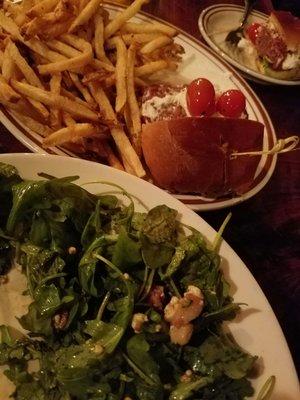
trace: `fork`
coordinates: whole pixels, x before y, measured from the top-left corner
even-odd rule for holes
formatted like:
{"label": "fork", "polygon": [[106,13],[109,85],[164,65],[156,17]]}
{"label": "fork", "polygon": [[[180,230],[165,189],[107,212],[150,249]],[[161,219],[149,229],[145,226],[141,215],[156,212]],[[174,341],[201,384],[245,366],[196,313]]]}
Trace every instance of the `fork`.
{"label": "fork", "polygon": [[234,30],[229,32],[225,39],[225,41],[231,44],[232,45],[236,46],[242,37],[241,33],[243,32],[244,27],[253,8],[257,0],[245,0],[245,7],[243,17],[240,24],[238,28]]}

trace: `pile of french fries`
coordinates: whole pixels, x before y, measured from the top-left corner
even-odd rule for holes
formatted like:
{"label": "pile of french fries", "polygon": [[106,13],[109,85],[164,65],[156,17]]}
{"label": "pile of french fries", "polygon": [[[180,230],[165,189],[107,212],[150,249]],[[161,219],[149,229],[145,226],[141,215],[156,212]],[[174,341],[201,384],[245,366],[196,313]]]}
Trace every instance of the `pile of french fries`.
{"label": "pile of french fries", "polygon": [[130,6],[111,17],[100,0],[24,0],[18,4],[4,0],[0,15],[0,103],[18,120],[31,130],[43,137],[43,147],[61,146],[80,154],[91,152],[105,158],[109,165],[140,177],[146,176],[142,161],[141,140],[141,120],[139,95],[149,84],[149,78],[156,72],[167,69],[176,69],[183,49],[173,41],[177,31],[169,26],[158,23],[138,23],[128,22],[148,0],[135,0]]}

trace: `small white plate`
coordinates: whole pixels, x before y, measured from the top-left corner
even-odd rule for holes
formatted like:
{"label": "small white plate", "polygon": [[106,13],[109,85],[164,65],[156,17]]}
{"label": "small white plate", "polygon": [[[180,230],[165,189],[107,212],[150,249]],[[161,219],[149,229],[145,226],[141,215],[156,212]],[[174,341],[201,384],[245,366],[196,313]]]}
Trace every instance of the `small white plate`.
{"label": "small white plate", "polygon": [[[173,73],[163,75],[160,79],[174,83],[187,83],[199,77],[204,77],[210,80],[218,90],[223,91],[231,89],[237,89],[242,91],[247,100],[246,109],[250,119],[261,122],[265,126],[264,133],[264,140],[263,149],[266,150],[272,148],[277,140],[275,131],[269,116],[263,105],[253,91],[235,70],[212,50],[190,35],[176,27],[178,31],[175,41],[185,49],[185,53],[177,71]],[[250,198],[259,192],[267,183],[271,177],[276,164],[277,155],[265,155],[262,156],[253,181],[248,191],[244,195],[231,198],[226,197],[215,199],[209,199],[197,195],[177,194],[173,195],[191,208],[198,211],[205,211],[219,209],[236,205]],[[0,120],[9,130],[12,134],[33,152],[75,156],[71,152],[64,149],[56,147],[48,149],[43,149],[42,144],[42,137],[27,128],[21,122],[17,120],[2,107],[0,107]],[[155,17],[142,13],[138,13],[131,21],[142,23],[158,21],[170,26],[170,24]],[[121,6],[106,4],[105,6],[112,16],[123,8]]]}
{"label": "small white plate", "polygon": [[[295,86],[300,85],[300,80],[286,80],[276,79],[265,75],[256,70],[251,69],[233,58],[230,54],[224,39],[228,33],[238,27],[242,18],[244,8],[240,6],[228,4],[217,4],[209,7],[203,10],[198,21],[200,31],[203,37],[210,47],[220,55],[228,62],[238,69],[241,74],[246,78],[264,84],[273,84],[289,86]],[[268,16],[258,11],[253,10],[249,18],[249,23],[256,22],[262,23],[267,20]]]}
{"label": "small white plate", "polygon": [[[230,330],[238,343],[251,354],[259,356],[258,365],[259,369],[258,377],[253,379],[253,385],[255,389],[255,399],[259,390],[270,375],[276,375],[276,383],[271,400],[295,400],[300,399],[298,381],[294,365],[285,339],[279,324],[266,298],[258,284],[244,263],[227,243],[223,241],[220,248],[220,254],[222,258],[222,268],[231,285],[231,292],[236,302],[249,304],[234,321],[229,323]],[[136,211],[144,211],[137,198],[146,206],[150,208],[160,204],[164,204],[178,211],[182,222],[200,231],[210,243],[214,240],[216,233],[204,220],[173,197],[150,183],[118,170],[96,163],[68,157],[32,154],[6,154],[0,156],[0,162],[8,163],[15,166],[23,178],[35,180],[41,179],[37,174],[43,172],[58,177],[79,175],[78,184],[102,180],[117,184],[133,195]],[[21,295],[25,284],[24,276],[13,269],[8,284],[0,286],[0,324],[8,324],[20,330],[18,322],[15,317],[24,314],[28,305],[28,298]],[[1,400],[8,400],[8,394],[13,389],[0,370],[0,394]],[[96,183],[85,187],[93,193],[100,193],[106,191],[111,191],[111,187],[100,183]]]}

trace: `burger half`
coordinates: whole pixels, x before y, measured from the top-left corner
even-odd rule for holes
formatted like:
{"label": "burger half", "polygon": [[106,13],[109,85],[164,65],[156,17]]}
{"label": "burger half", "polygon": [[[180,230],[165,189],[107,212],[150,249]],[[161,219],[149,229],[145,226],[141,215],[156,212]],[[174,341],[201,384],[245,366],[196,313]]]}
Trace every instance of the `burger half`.
{"label": "burger half", "polygon": [[247,27],[244,32],[244,37],[239,41],[235,52],[238,57],[251,67],[257,69],[262,73],[277,79],[290,80],[300,79],[300,19],[294,16],[290,12],[284,11],[273,11],[270,16],[267,22],[263,24],[257,23],[253,23]]}

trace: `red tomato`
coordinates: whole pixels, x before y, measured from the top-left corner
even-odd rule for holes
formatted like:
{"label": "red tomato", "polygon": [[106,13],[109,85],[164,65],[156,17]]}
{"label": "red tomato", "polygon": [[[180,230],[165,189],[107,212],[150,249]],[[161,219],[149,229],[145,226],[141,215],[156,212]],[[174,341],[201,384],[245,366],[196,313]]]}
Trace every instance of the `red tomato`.
{"label": "red tomato", "polygon": [[198,78],[190,83],[187,89],[187,103],[189,111],[192,116],[199,116],[204,114],[207,115],[211,115],[211,110],[214,109],[215,95],[215,91],[213,86],[211,82],[204,78]]}
{"label": "red tomato", "polygon": [[246,107],[246,100],[244,95],[241,91],[237,90],[228,90],[222,94],[219,98],[217,102],[217,111],[226,117],[233,118],[239,118],[245,109]]}
{"label": "red tomato", "polygon": [[246,34],[253,44],[257,43],[256,42],[256,40],[258,33],[258,29],[262,26],[258,23],[253,23],[247,27],[246,30]]}

